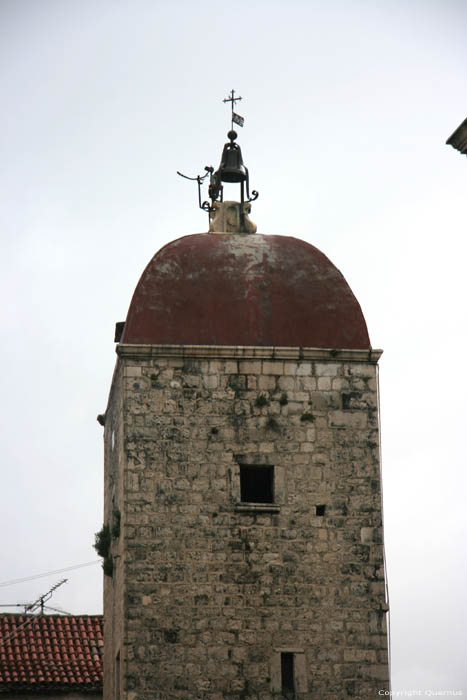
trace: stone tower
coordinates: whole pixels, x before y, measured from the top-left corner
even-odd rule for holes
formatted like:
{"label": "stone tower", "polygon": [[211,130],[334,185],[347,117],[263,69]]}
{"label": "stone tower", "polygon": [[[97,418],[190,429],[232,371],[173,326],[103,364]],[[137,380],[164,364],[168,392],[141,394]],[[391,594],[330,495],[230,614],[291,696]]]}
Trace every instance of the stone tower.
{"label": "stone tower", "polygon": [[380,479],[377,363],[382,351],[372,349],[361,308],[341,273],[318,249],[294,237],[258,235],[245,215],[246,204],[216,202],[211,215],[211,232],[185,236],[165,246],[151,259],[135,289],[117,351],[118,358],[105,417],[105,520],[113,532],[108,562],[113,561],[113,575],[105,577],[104,605],[105,625],[104,700],[234,699],[255,700],[287,698],[324,700],[377,697],[378,691],[388,689],[385,574],[384,569]]}

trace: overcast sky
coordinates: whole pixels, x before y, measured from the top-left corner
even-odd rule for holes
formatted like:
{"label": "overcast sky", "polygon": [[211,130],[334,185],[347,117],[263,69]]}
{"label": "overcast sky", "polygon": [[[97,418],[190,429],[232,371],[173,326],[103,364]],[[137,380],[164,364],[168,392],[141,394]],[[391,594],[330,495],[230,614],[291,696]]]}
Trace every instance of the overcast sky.
{"label": "overcast sky", "polygon": [[[467,2],[463,0],[254,0],[232,3],[180,0],[0,0],[1,168],[0,173],[3,319],[1,326],[2,490],[0,583],[94,561],[93,534],[102,524],[103,478],[102,431],[95,418],[105,410],[115,358],[113,336],[115,322],[124,320],[134,288],[147,262],[161,246],[179,236],[207,230],[207,215],[197,208],[196,185],[176,176],[177,169],[193,176],[218,163],[229,125],[229,109],[222,101],[233,87],[244,98],[236,110],[246,119],[239,138],[252,187],[261,193],[251,215],[261,233],[293,235],[318,246],[340,268],[362,305],[374,347],[385,349],[380,365],[385,531],[390,596],[393,690],[467,690],[466,649],[466,372],[462,364],[466,344],[467,160],[444,142],[467,115]],[[0,604],[31,602],[66,575],[70,581],[55,592],[50,604],[72,613],[101,613],[101,568],[98,564],[0,588]]]}

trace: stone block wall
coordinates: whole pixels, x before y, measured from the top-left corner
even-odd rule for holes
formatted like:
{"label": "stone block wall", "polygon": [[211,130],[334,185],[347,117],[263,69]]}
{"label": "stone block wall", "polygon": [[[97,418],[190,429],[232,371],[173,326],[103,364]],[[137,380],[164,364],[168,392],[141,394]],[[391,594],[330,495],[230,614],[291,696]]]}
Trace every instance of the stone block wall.
{"label": "stone block wall", "polygon": [[37,690],[35,689],[28,692],[20,693],[14,692],[1,692],[1,696],[2,700],[31,700],[31,698],[40,698],[40,700],[84,700],[102,700],[102,692],[75,691],[65,692],[61,691],[55,692],[51,689],[49,692],[38,694]]}
{"label": "stone block wall", "polygon": [[[115,698],[118,683],[126,700],[184,699],[188,698],[262,700],[284,697],[281,657],[292,654],[295,698],[338,700],[348,696],[366,698],[388,688],[388,676],[379,455],[377,373],[378,352],[255,348],[119,346],[119,359],[106,418],[106,514],[109,519],[117,498],[122,517],[122,533],[113,546],[115,570],[105,589],[106,651],[104,698]],[[270,503],[242,501],[241,468],[268,469],[273,495]],[[115,681],[117,654],[120,660],[120,680]]]}

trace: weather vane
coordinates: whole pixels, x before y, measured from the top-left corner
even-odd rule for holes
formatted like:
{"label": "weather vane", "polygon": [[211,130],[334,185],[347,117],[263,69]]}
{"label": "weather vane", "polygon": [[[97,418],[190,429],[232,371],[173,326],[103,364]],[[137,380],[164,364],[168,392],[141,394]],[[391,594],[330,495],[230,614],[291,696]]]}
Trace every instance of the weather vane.
{"label": "weather vane", "polygon": [[225,103],[231,102],[231,128],[233,131],[233,124],[235,123],[242,127],[244,126],[244,118],[234,112],[234,103],[238,101],[242,100],[242,97],[235,97],[235,90],[232,89],[231,94],[230,92],[230,97],[223,100],[224,104]]}
{"label": "weather vane", "polygon": [[[189,180],[198,181],[199,207],[209,213],[215,212],[214,202],[223,202],[223,182],[240,183],[240,200],[242,204],[256,200],[259,192],[253,190],[250,197],[249,184],[249,173],[243,162],[240,146],[235,141],[238,135],[233,129],[233,123],[244,126],[244,118],[234,112],[234,104],[243,97],[236,97],[233,88],[229,97],[223,100],[224,103],[231,103],[231,129],[228,133],[229,142],[224,145],[219,167],[216,172],[212,166],[205,166],[205,174],[201,176],[191,177],[185,175],[177,170],[177,174]],[[201,200],[201,186],[208,174],[210,177],[208,192],[211,202]]]}

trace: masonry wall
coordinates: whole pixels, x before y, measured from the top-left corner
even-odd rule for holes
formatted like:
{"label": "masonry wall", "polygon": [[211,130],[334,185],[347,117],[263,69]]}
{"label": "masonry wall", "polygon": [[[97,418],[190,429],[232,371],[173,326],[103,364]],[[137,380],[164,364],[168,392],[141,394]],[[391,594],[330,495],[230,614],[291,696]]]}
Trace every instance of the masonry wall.
{"label": "masonry wall", "polygon": [[102,700],[102,693],[100,692],[76,691],[68,693],[69,692],[61,692],[57,693],[52,691],[38,694],[37,690],[35,689],[30,692],[23,693],[11,692],[1,693],[2,700],[31,700],[31,698],[40,698],[40,700],[84,700]]}
{"label": "masonry wall", "polygon": [[[282,697],[281,652],[293,653],[296,698],[339,700],[348,696],[367,698],[388,687],[388,677],[378,435],[377,354],[286,349],[280,353],[266,348],[248,349],[264,357],[236,358],[246,350],[216,349],[223,357],[213,358],[216,348],[168,349],[158,346],[122,346],[106,421],[106,510],[111,518],[111,492],[118,495],[123,530],[112,546],[117,559],[113,578],[106,582],[105,605],[106,631],[112,629],[111,645],[106,636],[105,699],[115,698],[115,655],[120,652],[122,698],[135,700],[187,698],[265,700]],[[240,466],[274,467],[274,502],[264,505],[241,501]]]}
{"label": "masonry wall", "polygon": [[[124,436],[125,430],[125,386],[122,392],[122,379],[125,371],[123,362],[117,362],[114,374],[105,420],[104,441],[105,459],[104,490],[104,522],[111,529],[112,535],[110,554],[113,568],[112,576],[104,575],[104,657],[103,661],[104,679],[104,699],[115,700],[119,697],[119,689],[123,689],[123,669],[125,629],[124,568],[124,539],[123,535],[125,502],[124,480],[126,461]],[[115,536],[116,514],[120,514],[120,537]]]}

